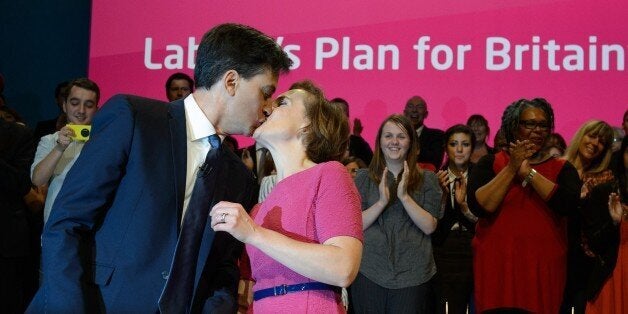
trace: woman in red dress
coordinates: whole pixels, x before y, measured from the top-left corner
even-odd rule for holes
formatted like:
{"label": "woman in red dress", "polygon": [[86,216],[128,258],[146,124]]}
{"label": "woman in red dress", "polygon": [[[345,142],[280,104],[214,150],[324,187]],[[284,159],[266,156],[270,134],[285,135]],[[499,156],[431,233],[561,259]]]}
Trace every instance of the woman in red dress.
{"label": "woman in red dress", "polygon": [[569,162],[539,153],[548,135],[552,132],[554,124],[553,111],[550,104],[543,99],[536,98],[531,100],[521,99],[507,107],[502,117],[502,129],[509,145],[509,150],[484,156],[472,170],[469,177],[468,203],[473,212],[479,217],[472,245],[474,256],[474,286],[477,313],[557,313],[560,307],[565,281],[565,272],[567,241],[564,215],[576,208],[580,189],[580,182],[577,171]]}

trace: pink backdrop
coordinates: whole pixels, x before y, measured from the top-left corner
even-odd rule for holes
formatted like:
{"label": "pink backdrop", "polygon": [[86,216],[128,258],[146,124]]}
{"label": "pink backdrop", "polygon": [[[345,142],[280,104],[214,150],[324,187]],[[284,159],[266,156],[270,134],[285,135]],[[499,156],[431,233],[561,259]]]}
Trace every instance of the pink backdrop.
{"label": "pink backdrop", "polygon": [[[188,49],[199,42],[204,32],[220,22],[236,22],[251,25],[275,37],[296,62],[293,71],[280,79],[279,93],[294,81],[309,78],[321,85],[329,98],[341,97],[350,101],[351,118],[360,118],[365,126],[363,137],[372,144],[379,124],[389,114],[401,112],[407,99],[418,94],[427,100],[429,112],[425,125],[444,129],[456,123],[464,123],[469,115],[479,113],[487,117],[493,131],[499,127],[501,114],[506,105],[519,98],[544,97],[554,106],[557,130],[569,142],[575,130],[587,119],[602,119],[613,125],[620,125],[623,113],[628,107],[628,78],[626,71],[628,1],[559,1],[543,0],[395,1],[201,1],[147,1],[140,3],[118,0],[94,0],[93,5],[89,76],[100,85],[104,100],[117,93],[131,93],[165,100],[164,83],[169,75],[179,70],[192,75],[194,49]],[[252,140],[239,138],[241,146],[250,144]]]}

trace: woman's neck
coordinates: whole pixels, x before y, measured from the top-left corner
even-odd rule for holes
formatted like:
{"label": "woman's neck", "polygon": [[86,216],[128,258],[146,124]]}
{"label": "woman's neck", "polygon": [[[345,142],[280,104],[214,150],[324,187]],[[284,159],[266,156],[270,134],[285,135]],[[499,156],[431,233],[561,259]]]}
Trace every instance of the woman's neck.
{"label": "woman's neck", "polygon": [[269,144],[268,147],[273,159],[277,173],[277,182],[289,176],[309,168],[317,164],[308,158],[304,148],[300,141],[290,141],[274,144]]}
{"label": "woman's neck", "polygon": [[403,163],[405,160],[401,161],[386,161],[386,168],[387,166],[389,172],[391,172],[396,178],[403,170]]}
{"label": "woman's neck", "polygon": [[467,171],[468,167],[469,166],[465,164],[464,166],[459,167],[454,163],[449,163],[448,168],[450,172],[451,172],[458,177],[460,177]]}
{"label": "woman's neck", "polygon": [[588,171],[591,163],[590,161],[584,160],[578,155],[576,155],[576,157],[573,163],[573,165],[581,175],[581,177]]}

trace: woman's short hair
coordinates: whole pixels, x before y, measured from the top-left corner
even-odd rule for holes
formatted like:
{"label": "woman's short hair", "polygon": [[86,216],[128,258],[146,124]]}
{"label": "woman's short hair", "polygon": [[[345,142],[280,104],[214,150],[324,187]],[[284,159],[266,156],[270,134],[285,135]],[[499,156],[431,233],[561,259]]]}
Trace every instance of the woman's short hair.
{"label": "woman's short hair", "polygon": [[304,100],[305,110],[305,116],[309,120],[310,124],[303,129],[302,139],[306,150],[306,154],[309,159],[316,163],[326,162],[332,160],[340,161],[348,147],[349,137],[349,126],[347,118],[340,107],[330,104],[325,98],[323,91],[310,80],[303,80],[295,83],[291,85],[290,90],[299,89],[303,90],[309,94]]}
{"label": "woman's short hair", "polygon": [[483,116],[479,114],[472,114],[468,119],[466,125],[470,127],[474,124],[478,124],[483,125],[486,129],[486,131],[487,137],[489,133],[490,135],[490,128],[488,122],[488,120]]}
{"label": "woman's short hair", "polygon": [[550,103],[542,98],[535,98],[530,100],[526,99],[520,99],[510,104],[505,110],[502,116],[502,123],[501,128],[508,143],[514,142],[516,138],[515,139],[519,125],[521,115],[524,110],[530,108],[537,108],[541,110],[545,113],[549,125],[548,134],[553,132],[554,128],[554,114]]}
{"label": "woman's short hair", "polygon": [[592,120],[583,124],[575,134],[570,144],[565,153],[565,158],[573,164],[578,156],[579,147],[582,142],[585,135],[597,136],[600,142],[604,145],[604,149],[599,156],[592,161],[588,169],[583,169],[589,173],[595,173],[603,171],[607,169],[610,163],[611,157],[612,155],[613,129],[608,123],[600,120]]}

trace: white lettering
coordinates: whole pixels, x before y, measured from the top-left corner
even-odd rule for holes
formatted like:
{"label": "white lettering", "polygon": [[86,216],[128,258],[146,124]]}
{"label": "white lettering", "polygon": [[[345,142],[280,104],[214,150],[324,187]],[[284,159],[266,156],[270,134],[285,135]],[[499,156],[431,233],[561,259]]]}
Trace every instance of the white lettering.
{"label": "white lettering", "polygon": [[154,70],[161,69],[162,65],[159,63],[153,63],[151,59],[152,53],[152,38],[148,37],[145,40],[145,49],[144,60],[144,64],[147,69]]}

